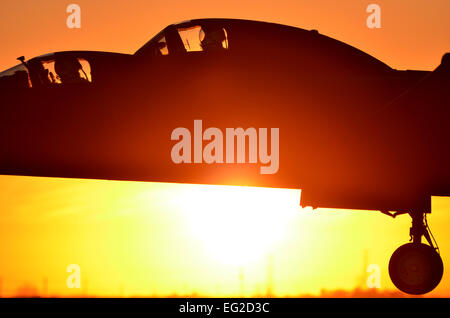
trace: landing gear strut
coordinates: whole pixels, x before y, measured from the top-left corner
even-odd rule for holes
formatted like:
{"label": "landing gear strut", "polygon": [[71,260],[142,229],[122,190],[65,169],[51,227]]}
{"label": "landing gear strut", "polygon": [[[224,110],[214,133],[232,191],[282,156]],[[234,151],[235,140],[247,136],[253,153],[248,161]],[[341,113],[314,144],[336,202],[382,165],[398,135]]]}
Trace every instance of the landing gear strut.
{"label": "landing gear strut", "polygon": [[[430,292],[439,284],[443,274],[443,263],[439,253],[438,247],[433,244],[432,236],[427,223],[426,217],[426,213],[416,211],[409,213],[412,219],[412,226],[410,229],[410,242],[399,247],[392,255],[389,264],[389,274],[392,281],[397,288],[406,293],[416,295],[424,294]],[[422,236],[424,236],[429,245],[422,243]]]}

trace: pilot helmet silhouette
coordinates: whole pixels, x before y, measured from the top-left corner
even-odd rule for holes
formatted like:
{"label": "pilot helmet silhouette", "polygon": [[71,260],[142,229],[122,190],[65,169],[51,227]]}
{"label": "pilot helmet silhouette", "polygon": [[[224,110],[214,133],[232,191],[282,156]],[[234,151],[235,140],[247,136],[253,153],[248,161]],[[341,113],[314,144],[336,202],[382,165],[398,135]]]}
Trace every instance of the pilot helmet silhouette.
{"label": "pilot helmet silhouette", "polygon": [[77,58],[71,58],[65,57],[63,58],[55,59],[55,71],[62,83],[69,83],[80,82],[84,80],[80,74],[80,70],[82,70],[82,66],[80,62],[79,62]]}
{"label": "pilot helmet silhouette", "polygon": [[224,29],[219,27],[205,27],[200,30],[199,36],[202,49],[206,51],[209,50],[221,50],[225,48],[223,43],[227,38],[226,34]]}

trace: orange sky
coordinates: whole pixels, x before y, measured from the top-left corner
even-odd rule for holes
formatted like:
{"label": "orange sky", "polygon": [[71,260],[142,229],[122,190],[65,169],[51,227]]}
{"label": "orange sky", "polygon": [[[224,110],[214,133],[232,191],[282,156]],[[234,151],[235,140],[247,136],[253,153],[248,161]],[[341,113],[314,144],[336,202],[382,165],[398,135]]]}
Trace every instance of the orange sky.
{"label": "orange sky", "polygon": [[[269,284],[274,295],[319,294],[321,289],[353,289],[360,284],[366,252],[367,263],[381,266],[381,289],[394,289],[387,272],[388,258],[398,246],[407,242],[410,223],[409,216],[402,216],[395,220],[375,212],[333,211],[312,212],[298,207],[300,191],[288,190],[59,179],[1,176],[0,181],[0,295],[13,296],[21,286],[34,286],[41,295],[78,295],[82,293],[104,296],[161,295],[198,293],[209,296],[247,296],[264,294]],[[0,67],[4,69],[17,64],[16,57],[22,55],[29,57],[58,50],[85,49],[132,53],[167,24],[191,18],[210,17],[233,17],[277,22],[319,31],[353,45],[373,55],[393,67],[403,69],[432,69],[438,65],[443,54],[450,50],[449,0],[434,1],[431,7],[428,1],[376,1],[382,8],[382,29],[370,30],[365,25],[367,1],[225,1],[102,1],[18,0],[0,2],[0,36],[2,43],[0,54]],[[440,245],[445,269],[449,266],[450,234],[446,229],[450,223],[450,199],[433,198],[433,211],[428,221]],[[65,26],[65,7],[72,2],[79,4],[82,10],[82,29],[70,30]],[[66,285],[68,264],[80,264],[82,276],[82,289],[68,289]],[[431,295],[450,295],[450,280],[444,271],[443,281]]]}
{"label": "orange sky", "polygon": [[[171,23],[192,18],[213,17],[224,17],[253,19],[283,23],[309,29],[318,29],[321,33],[331,36],[355,46],[375,56],[395,68],[408,69],[433,69],[438,65],[442,56],[450,47],[450,21],[447,16],[450,11],[450,2],[446,0],[427,1],[423,0],[370,1],[350,0],[324,0],[320,1],[282,0],[263,0],[253,1],[245,0],[213,1],[207,0],[177,1],[169,0],[159,1],[137,0],[84,0],[72,1],[50,0],[17,0],[0,2],[0,38],[2,42],[2,49],[0,53],[0,68],[3,69],[16,64],[15,58],[21,55],[31,57],[41,54],[60,50],[83,49],[132,53],[165,26]],[[65,23],[67,16],[65,9],[69,3],[78,3],[82,11],[82,29],[68,29]],[[369,3],[378,3],[381,8],[382,29],[368,29],[365,23],[367,15],[366,8]]]}

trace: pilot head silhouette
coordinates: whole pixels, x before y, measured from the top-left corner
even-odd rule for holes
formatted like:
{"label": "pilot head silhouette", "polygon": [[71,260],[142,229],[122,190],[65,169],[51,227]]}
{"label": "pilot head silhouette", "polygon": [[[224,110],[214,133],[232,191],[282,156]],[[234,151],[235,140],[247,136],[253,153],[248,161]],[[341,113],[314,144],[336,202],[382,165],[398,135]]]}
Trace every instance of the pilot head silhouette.
{"label": "pilot head silhouette", "polygon": [[224,49],[223,43],[226,39],[226,35],[224,29],[219,27],[205,27],[200,31],[199,35],[202,49],[205,51],[217,50],[221,50]]}
{"label": "pilot head silhouette", "polygon": [[71,58],[66,57],[60,58],[55,60],[55,71],[59,77],[62,83],[73,83],[85,81],[81,76],[79,71],[82,70],[82,66],[77,58]]}

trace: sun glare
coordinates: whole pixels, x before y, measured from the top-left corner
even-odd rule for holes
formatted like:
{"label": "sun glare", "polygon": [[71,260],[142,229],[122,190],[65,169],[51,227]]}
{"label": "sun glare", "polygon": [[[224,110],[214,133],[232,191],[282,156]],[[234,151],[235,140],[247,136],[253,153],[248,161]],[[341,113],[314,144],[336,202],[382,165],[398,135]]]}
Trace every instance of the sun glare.
{"label": "sun glare", "polygon": [[193,186],[181,194],[186,218],[193,235],[202,242],[208,254],[218,261],[233,266],[243,266],[261,259],[269,255],[277,243],[284,239],[289,222],[299,210],[300,190],[294,190],[258,188],[248,187],[222,186]]}

